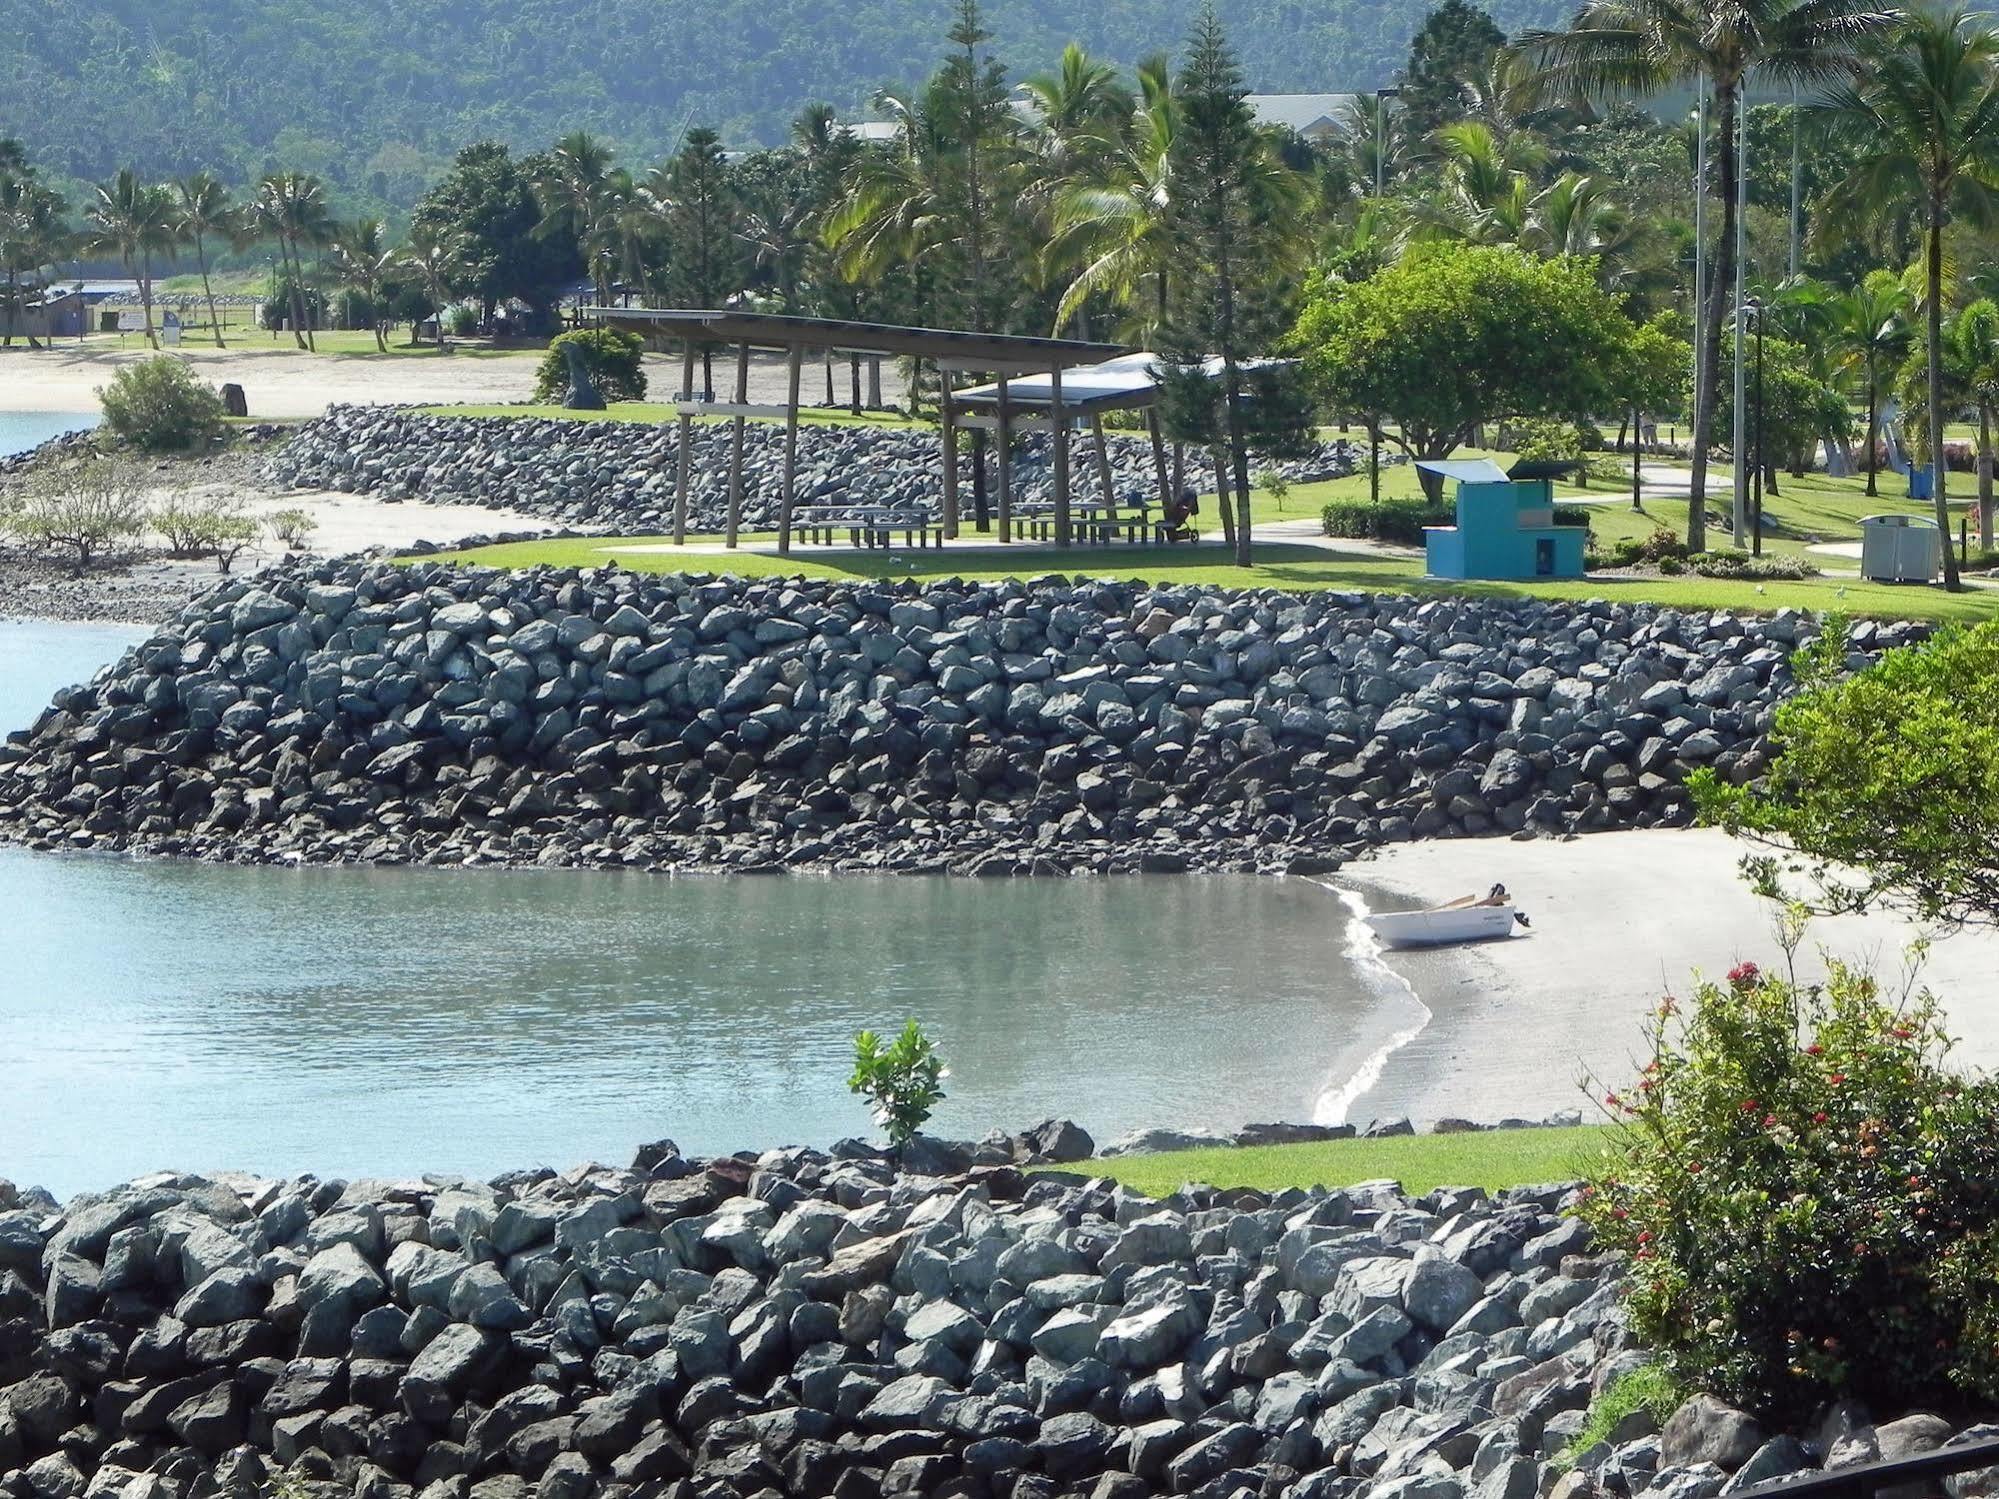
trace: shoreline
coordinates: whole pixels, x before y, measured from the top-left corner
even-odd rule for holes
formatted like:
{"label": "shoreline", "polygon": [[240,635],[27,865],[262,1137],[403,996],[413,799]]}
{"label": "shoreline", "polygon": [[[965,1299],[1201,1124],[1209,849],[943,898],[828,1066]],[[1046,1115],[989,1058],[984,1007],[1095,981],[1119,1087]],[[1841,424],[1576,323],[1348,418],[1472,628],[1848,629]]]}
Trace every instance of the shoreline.
{"label": "shoreline", "polygon": [[[1740,960],[1781,968],[1771,909],[1741,882],[1735,865],[1747,847],[1713,829],[1615,830],[1562,840],[1482,841],[1477,847],[1478,877],[1463,874],[1472,846],[1462,839],[1398,845],[1342,869],[1337,883],[1356,888],[1374,909],[1434,903],[1500,877],[1535,924],[1529,934],[1457,948],[1391,950],[1386,959],[1436,1014],[1433,1023],[1390,1056],[1375,1086],[1355,1100],[1357,1113],[1426,1119],[1546,1113],[1552,1100],[1586,1104],[1585,1078],[1620,1086],[1639,1065],[1644,1026],[1662,994],[1688,992],[1698,974],[1716,978]],[[1999,1020],[1983,1002],[1999,959],[1999,933],[1966,930],[1934,939],[1919,980],[1942,998],[1960,1064],[1983,1069],[1999,1066]],[[1823,974],[1826,956],[1871,966],[1884,981],[1899,979],[1907,969],[1904,951],[1921,934],[1913,923],[1890,913],[1814,919],[1795,958],[1807,981]],[[1618,913],[1615,922],[1595,921],[1597,911]]]}

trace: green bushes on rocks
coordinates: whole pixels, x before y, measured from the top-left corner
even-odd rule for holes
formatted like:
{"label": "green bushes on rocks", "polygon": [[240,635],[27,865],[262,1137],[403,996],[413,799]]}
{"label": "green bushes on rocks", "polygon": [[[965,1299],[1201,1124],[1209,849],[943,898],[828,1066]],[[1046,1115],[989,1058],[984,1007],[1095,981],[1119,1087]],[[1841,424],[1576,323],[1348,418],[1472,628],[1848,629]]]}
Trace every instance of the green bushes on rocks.
{"label": "green bushes on rocks", "polygon": [[591,378],[607,402],[643,401],[647,391],[647,379],[642,367],[643,341],[639,335],[610,328],[585,328],[554,337],[538,367],[534,399],[541,402],[558,399],[569,390],[569,377],[564,348],[576,347]]}
{"label": "green bushes on rocks", "polygon": [[183,451],[205,447],[221,439],[225,410],[220,395],[197,379],[187,367],[171,356],[162,355],[120,368],[99,394],[106,428],[119,440],[147,452]]}
{"label": "green bushes on rocks", "polygon": [[933,1044],[912,1018],[893,1042],[885,1045],[876,1033],[864,1029],[855,1038],[855,1069],[849,1080],[850,1090],[871,1100],[875,1106],[874,1118],[885,1130],[891,1145],[901,1148],[918,1132],[945,1095],[941,1082],[949,1075]]}
{"label": "green bushes on rocks", "polygon": [[1999,1393],[1999,1088],[1948,1070],[1937,1002],[1927,993],[1887,993],[1865,972],[1834,963],[1824,985],[1807,985],[1741,964],[1721,983],[1705,983],[1684,1011],[1670,998],[1660,1006],[1653,1058],[1631,1090],[1607,1094],[1606,1106],[1623,1127],[1609,1167],[1589,1186],[1583,1212],[1603,1243],[1632,1255],[1629,1306],[1635,1332],[1668,1357],[1678,1377],[1760,1414],[1799,1418],[1828,1399],[1849,1396],[1886,1408],[1945,1401],[1965,1391],[1989,1401]]}

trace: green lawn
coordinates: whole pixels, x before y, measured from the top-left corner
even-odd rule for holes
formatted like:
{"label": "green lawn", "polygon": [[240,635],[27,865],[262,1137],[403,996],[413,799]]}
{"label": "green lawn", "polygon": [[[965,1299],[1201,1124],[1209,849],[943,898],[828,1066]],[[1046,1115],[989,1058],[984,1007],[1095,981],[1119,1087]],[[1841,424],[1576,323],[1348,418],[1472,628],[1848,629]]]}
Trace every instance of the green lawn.
{"label": "green lawn", "polygon": [[1246,571],[1230,563],[1219,545],[1050,549],[902,550],[815,558],[809,551],[786,558],[743,550],[732,555],[631,551],[634,546],[670,545],[670,537],[573,538],[506,544],[451,554],[455,559],[493,567],[548,566],[586,568],[614,564],[643,572],[724,572],[746,577],[797,576],[822,579],[955,578],[990,580],[1060,574],[1235,588],[1267,587],[1298,591],[1333,589],[1577,600],[1604,598],[1699,609],[1835,611],[1880,618],[1979,619],[1999,614],[1999,590],[1971,590],[1951,596],[1940,589],[1869,584],[1837,577],[1759,584],[1692,577],[1636,578],[1607,575],[1575,581],[1460,584],[1424,580],[1421,560],[1292,544],[1261,543],[1255,548],[1256,565]]}
{"label": "green lawn", "polygon": [[1440,1186],[1480,1186],[1492,1191],[1511,1186],[1564,1181],[1581,1176],[1599,1159],[1608,1139],[1602,1125],[1349,1140],[1299,1145],[1204,1149],[1098,1159],[1054,1169],[1110,1177],[1154,1197],[1166,1195],[1189,1183],[1273,1191],[1291,1187],[1338,1187],[1367,1180],[1394,1179],[1409,1193],[1421,1194]]}

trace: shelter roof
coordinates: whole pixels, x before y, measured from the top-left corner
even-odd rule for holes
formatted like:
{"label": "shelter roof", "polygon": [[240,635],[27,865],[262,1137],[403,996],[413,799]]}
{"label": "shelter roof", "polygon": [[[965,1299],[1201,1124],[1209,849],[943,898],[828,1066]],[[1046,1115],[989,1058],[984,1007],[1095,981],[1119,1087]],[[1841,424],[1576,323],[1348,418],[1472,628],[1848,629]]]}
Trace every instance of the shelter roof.
{"label": "shelter roof", "polygon": [[1503,483],[1508,481],[1509,475],[1491,460],[1481,458],[1464,460],[1418,460],[1415,465],[1418,469],[1439,475],[1444,478],[1467,483]]}
{"label": "shelter roof", "polygon": [[926,359],[946,367],[978,371],[1037,371],[1094,363],[1128,352],[1122,346],[1074,340],[932,328],[721,309],[656,309],[591,307],[584,314],[607,325],[648,334],[708,343],[778,350],[832,350]]}

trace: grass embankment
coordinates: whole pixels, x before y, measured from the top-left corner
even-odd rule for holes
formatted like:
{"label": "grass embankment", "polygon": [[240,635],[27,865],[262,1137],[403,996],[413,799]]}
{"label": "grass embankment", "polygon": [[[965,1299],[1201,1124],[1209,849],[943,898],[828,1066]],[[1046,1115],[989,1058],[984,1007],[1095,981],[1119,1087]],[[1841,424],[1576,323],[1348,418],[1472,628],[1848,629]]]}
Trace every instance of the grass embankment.
{"label": "grass embankment", "polygon": [[[800,551],[788,558],[743,549],[731,554],[673,550],[670,537],[580,538],[500,545],[451,554],[453,560],[504,568],[539,566],[591,568],[613,564],[644,573],[715,572],[755,578],[1000,580],[1058,574],[1138,580],[1155,584],[1310,591],[1334,589],[1489,597],[1646,602],[1693,610],[1772,611],[1785,608],[1883,618],[1974,620],[1999,615],[1999,590],[1978,590],[1952,595],[1938,589],[1869,584],[1841,577],[1758,584],[1696,577],[1648,578],[1604,575],[1573,581],[1456,584],[1425,579],[1420,559],[1296,544],[1258,543],[1249,570],[1230,564],[1220,546],[949,549],[935,552],[911,548],[872,553]],[[744,537],[747,544],[767,544],[770,536]]]}
{"label": "grass embankment", "polygon": [[1311,1144],[1207,1149],[1111,1157],[1053,1169],[1110,1177],[1150,1196],[1166,1195],[1189,1183],[1276,1191],[1291,1187],[1340,1186],[1368,1180],[1395,1179],[1411,1194],[1421,1194],[1440,1186],[1477,1186],[1496,1191],[1511,1186],[1563,1181],[1582,1176],[1605,1146],[1607,1130],[1601,1125],[1343,1140]]}

